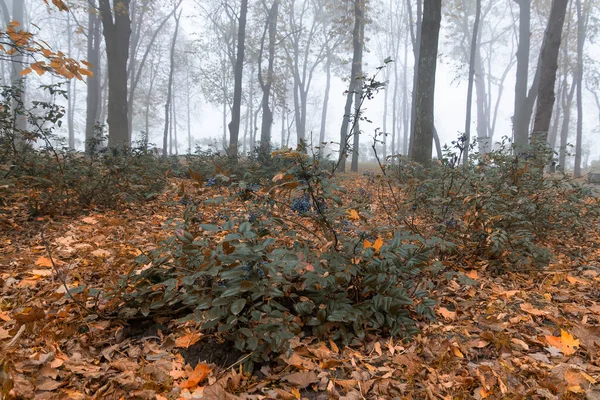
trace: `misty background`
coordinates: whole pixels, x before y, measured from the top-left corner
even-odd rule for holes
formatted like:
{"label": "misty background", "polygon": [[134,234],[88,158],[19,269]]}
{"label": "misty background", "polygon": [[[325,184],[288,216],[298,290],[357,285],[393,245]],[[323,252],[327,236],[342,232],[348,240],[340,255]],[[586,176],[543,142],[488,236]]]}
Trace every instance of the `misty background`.
{"label": "misty background", "polygon": [[[162,149],[171,56],[177,15],[181,15],[173,55],[173,78],[168,128],[171,141],[168,152],[182,154],[199,146],[226,149],[228,137],[227,125],[231,119],[235,42],[240,1],[208,0],[131,0],[129,12],[132,30],[128,63],[128,88],[132,103],[130,118],[132,141],[139,140],[146,131],[150,142]],[[306,95],[306,139],[317,146],[322,121],[328,61],[331,68],[331,85],[325,125],[325,138],[332,152],[338,148],[352,58],[352,2],[339,0],[281,0],[276,37],[273,88],[270,96],[273,110],[272,141],[274,147],[297,145],[298,126],[293,77],[295,67],[308,71],[303,84],[311,83]],[[410,29],[417,15],[417,1],[371,0],[366,3],[363,72],[365,76],[372,76],[387,58],[393,59],[378,75],[378,79],[387,82],[387,89],[365,103],[365,116],[372,122],[361,124],[361,161],[372,160],[371,142],[376,130],[388,132],[384,154],[406,154],[405,134],[412,96],[414,60]],[[495,142],[512,135],[512,117],[514,113],[519,7],[515,0],[483,0],[479,48],[480,62],[475,71],[476,86],[473,105],[472,132],[484,125]],[[449,144],[465,131],[465,121],[470,42],[475,11],[475,0],[448,0],[443,3],[435,98],[435,125],[442,144]],[[75,59],[87,59],[90,14],[99,14],[94,1],[68,1],[69,11],[64,13],[43,5],[40,0],[24,0],[22,28],[35,33],[37,39]],[[262,93],[258,76],[258,59],[262,42],[263,47],[262,69],[266,68],[265,30],[269,5],[251,1],[248,10],[239,150],[247,152],[260,138]],[[598,1],[583,0],[586,23],[586,39],[584,48],[582,168],[588,169],[599,156],[600,103],[597,94],[600,77],[597,57]],[[572,94],[576,65],[577,15],[573,1],[567,12],[556,88],[558,117],[552,119],[559,131],[567,125],[568,143],[575,144],[576,100]],[[67,119],[59,131],[75,150],[84,150],[86,124],[86,82],[72,80],[64,84],[70,100],[59,99],[67,108]],[[531,0],[530,83],[534,75],[551,3],[546,0]],[[106,122],[108,92],[105,43],[101,37],[99,65],[92,68],[100,84],[100,122]],[[25,100],[45,98],[39,85],[59,83],[60,79],[50,74],[38,76],[34,72],[25,77]],[[3,84],[10,84],[15,63],[5,60],[0,63],[0,74]],[[4,22],[14,19],[15,0],[0,0],[3,4]],[[572,168],[573,156],[569,154],[566,167]],[[130,92],[135,79],[135,93]]]}

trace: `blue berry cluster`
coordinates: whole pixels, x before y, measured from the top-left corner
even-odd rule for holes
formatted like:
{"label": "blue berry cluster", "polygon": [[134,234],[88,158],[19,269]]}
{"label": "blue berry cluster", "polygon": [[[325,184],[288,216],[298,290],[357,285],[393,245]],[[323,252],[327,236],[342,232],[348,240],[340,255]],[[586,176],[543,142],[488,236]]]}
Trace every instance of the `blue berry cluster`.
{"label": "blue berry cluster", "polygon": [[207,187],[211,187],[216,186],[217,182],[216,183],[216,178],[212,178],[208,179],[208,180],[205,185]]}
{"label": "blue berry cluster", "polygon": [[247,188],[248,190],[255,193],[259,191],[261,185],[258,183],[252,183],[247,186]]}
{"label": "blue berry cluster", "polygon": [[260,267],[265,265],[267,263],[263,261],[262,261],[257,264],[256,264],[252,262],[246,262],[242,267],[242,268],[246,273],[246,279],[249,279],[254,275],[261,279],[265,277],[265,275],[264,271]]}
{"label": "blue berry cluster", "polygon": [[189,205],[198,204],[198,202],[194,202],[192,196],[188,196],[184,195],[180,200],[180,204],[185,206]]}
{"label": "blue berry cluster", "polygon": [[291,210],[299,214],[304,214],[309,212],[312,208],[312,203],[309,194],[305,194],[301,196],[294,199],[293,200],[291,206]]}
{"label": "blue berry cluster", "polygon": [[251,223],[253,223],[259,220],[262,214],[259,212],[250,212],[248,217],[248,221]]}

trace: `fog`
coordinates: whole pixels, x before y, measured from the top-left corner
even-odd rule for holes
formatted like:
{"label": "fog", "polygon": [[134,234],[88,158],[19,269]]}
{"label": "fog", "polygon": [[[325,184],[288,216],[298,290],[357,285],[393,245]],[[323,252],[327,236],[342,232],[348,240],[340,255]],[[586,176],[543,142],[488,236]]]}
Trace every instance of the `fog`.
{"label": "fog", "polygon": [[[109,6],[115,20],[126,15],[132,32],[128,38],[116,31],[114,43],[128,43],[126,84],[114,98],[127,94],[124,107],[129,107],[128,122],[120,124],[131,144],[148,132],[149,141],[167,152],[182,154],[197,147],[213,145],[222,152],[230,146],[229,125],[235,105],[235,67],[239,55],[238,32],[242,1],[202,0],[163,1],[141,0],[101,1]],[[275,1],[248,2],[239,115],[239,152],[248,151],[260,142],[264,112],[263,96],[267,82],[270,87],[267,97],[273,116],[270,126],[271,145],[281,147],[283,126],[286,144],[294,147],[302,136],[310,145],[319,143],[326,86],[326,63],[331,62],[331,84],[324,135],[333,158],[338,150],[353,57],[354,0],[279,0],[276,16],[271,15]],[[405,154],[404,136],[411,117],[415,66],[412,35],[417,35],[420,6],[417,1],[371,0],[364,3],[361,74],[370,78],[387,59],[392,59],[378,74],[378,80],[387,81],[387,108],[384,90],[363,102],[362,116],[370,121],[360,123],[361,160],[372,160],[370,148],[375,131],[388,132],[385,155]],[[78,61],[90,58],[89,41],[95,30],[101,40],[95,51],[100,63],[91,67],[95,77],[71,80],[65,88],[71,101],[57,98],[68,110],[59,134],[71,139],[72,147],[83,151],[90,122],[102,124],[110,136],[118,122],[110,123],[110,90],[107,49],[104,21],[91,26],[90,12],[101,21],[98,1],[66,1],[70,11],[60,11],[40,0],[26,0],[23,4],[23,20],[19,28],[34,33],[34,38]],[[493,143],[513,135],[520,8],[514,0],[483,0],[481,26],[478,41],[480,62],[475,66],[471,129],[471,138],[477,138],[480,125],[488,127]],[[584,31],[582,97],[582,169],[589,169],[600,154],[598,136],[600,105],[594,95],[599,82],[595,36],[599,4],[594,0],[572,1],[566,12],[555,89],[557,100],[551,127],[558,134],[552,148],[559,151],[561,134],[568,135],[567,143],[576,145],[578,99],[574,95],[569,102],[570,120],[566,132],[561,132],[569,90],[573,87],[577,73],[578,5]],[[476,0],[443,1],[435,86],[434,124],[442,144],[449,144],[465,131],[470,44],[475,14]],[[527,91],[533,83],[552,1],[532,0]],[[49,98],[38,86],[58,83],[65,79],[49,72],[39,77],[35,72],[25,75],[26,102]],[[4,86],[15,81],[15,59],[3,58],[0,74]],[[16,18],[20,4],[1,0],[4,24]],[[94,120],[90,121],[87,96],[98,96],[99,104]],[[567,168],[572,168],[574,161],[571,147],[566,157]],[[24,67],[41,57],[35,54],[24,60]],[[89,90],[92,80],[98,80],[98,93]],[[175,17],[182,13],[177,35]],[[273,43],[270,39],[269,21],[273,22]],[[172,100],[165,111],[169,92]]]}

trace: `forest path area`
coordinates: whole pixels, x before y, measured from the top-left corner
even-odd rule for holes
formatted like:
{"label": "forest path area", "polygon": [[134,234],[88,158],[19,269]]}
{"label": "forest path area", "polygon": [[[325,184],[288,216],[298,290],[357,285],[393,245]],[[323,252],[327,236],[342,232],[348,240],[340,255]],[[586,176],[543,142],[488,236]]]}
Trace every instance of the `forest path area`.
{"label": "forest path area", "polygon": [[[498,272],[484,263],[458,259],[444,261],[445,270],[432,277],[432,294],[436,301],[437,322],[420,322],[421,333],[408,342],[369,335],[358,345],[347,347],[333,341],[303,337],[292,339],[292,352],[256,368],[254,374],[243,374],[229,347],[204,336],[194,322],[179,322],[166,316],[149,321],[128,321],[104,315],[115,305],[101,299],[97,291],[115,290],[121,275],[133,272],[136,257],[155,248],[171,232],[163,227],[169,219],[182,217],[184,207],[177,195],[182,181],[172,178],[165,194],[150,202],[133,204],[119,211],[90,211],[88,215],[31,219],[24,208],[0,216],[0,390],[18,398],[55,399],[122,398],[159,399],[330,399],[386,399],[529,398],[544,399],[575,398],[600,399],[600,236],[591,234],[586,242],[565,241],[546,271]],[[350,175],[342,181],[351,191],[370,186],[366,176]],[[230,211],[238,206],[230,203],[220,205]],[[41,238],[42,228],[52,259]],[[207,197],[219,189],[206,188]],[[76,301],[65,295],[67,286]],[[219,212],[217,208],[210,208],[204,214]]]}

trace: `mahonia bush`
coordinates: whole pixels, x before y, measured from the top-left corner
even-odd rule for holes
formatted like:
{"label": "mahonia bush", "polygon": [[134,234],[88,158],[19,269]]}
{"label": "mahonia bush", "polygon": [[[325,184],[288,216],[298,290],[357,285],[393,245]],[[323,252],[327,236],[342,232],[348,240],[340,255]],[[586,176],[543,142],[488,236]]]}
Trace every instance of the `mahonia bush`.
{"label": "mahonia bush", "polygon": [[454,148],[446,148],[445,158],[426,170],[407,161],[394,168],[402,187],[407,194],[407,200],[404,205],[403,214],[409,218],[417,217],[433,226],[437,235],[455,243],[462,243],[461,254],[466,257],[474,256],[490,262],[497,267],[519,269],[531,267],[545,267],[550,261],[552,256],[548,246],[558,238],[581,234],[591,228],[600,215],[599,200],[590,195],[589,189],[576,183],[568,176],[544,175],[531,152],[515,155],[509,143],[506,139],[498,149],[484,155],[474,153],[466,166],[458,164],[464,147],[457,142]]}
{"label": "mahonia bush", "polygon": [[[65,113],[64,108],[54,102],[44,102],[34,101],[31,108],[26,108],[21,99],[19,87],[0,87],[2,98],[0,102],[0,167],[5,185],[16,192],[26,189],[30,210],[33,215],[73,213],[92,206],[116,207],[125,202],[142,201],[152,198],[161,193],[166,182],[167,163],[155,157],[142,146],[122,151],[94,151],[89,155],[69,150],[62,139],[54,134],[56,127],[60,127]],[[66,92],[57,85],[43,87],[53,99],[60,96],[66,97]],[[16,118],[25,118],[28,122],[26,131],[14,130]],[[5,195],[8,203],[11,196],[9,192]]]}
{"label": "mahonia bush", "polygon": [[[432,244],[417,235],[389,229],[379,245],[372,245],[354,231],[338,229],[342,224],[333,221],[348,220],[348,210],[343,205],[337,189],[326,172],[319,167],[319,162],[297,152],[287,152],[282,156],[295,159],[294,165],[276,175],[270,187],[263,187],[250,198],[243,199],[251,214],[238,214],[221,224],[206,224],[198,214],[198,205],[187,205],[183,222],[174,229],[174,234],[154,250],[138,258],[140,269],[124,277],[114,296],[122,317],[150,316],[170,310],[179,310],[185,315],[182,320],[200,323],[205,334],[214,334],[242,351],[251,353],[250,363],[264,362],[289,349],[289,340],[296,336],[311,336],[336,340],[347,344],[363,338],[369,333],[407,338],[418,332],[417,320],[434,318],[432,308],[435,303],[429,296],[428,287],[423,277],[423,268],[428,265],[432,252]],[[306,218],[321,229],[320,238],[331,240],[324,251],[317,251],[307,232],[292,230],[286,223],[286,218]],[[297,197],[307,200],[314,212],[297,215],[290,210]],[[229,196],[239,197],[240,188],[248,188],[247,183],[228,181]],[[259,213],[260,217],[250,221],[249,215]]]}

